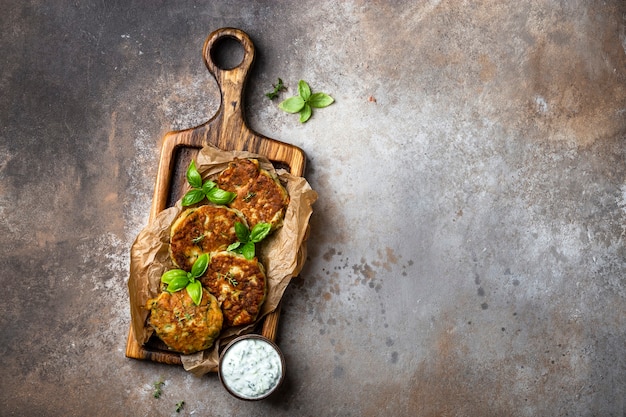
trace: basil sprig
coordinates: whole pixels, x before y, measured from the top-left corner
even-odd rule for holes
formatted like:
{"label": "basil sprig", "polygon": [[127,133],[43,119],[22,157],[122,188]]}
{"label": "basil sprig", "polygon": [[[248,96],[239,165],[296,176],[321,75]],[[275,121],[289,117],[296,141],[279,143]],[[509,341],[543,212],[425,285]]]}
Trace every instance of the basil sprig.
{"label": "basil sprig", "polygon": [[281,78],[278,78],[278,83],[272,86],[274,87],[273,91],[269,92],[265,94],[268,99],[272,100],[277,97],[278,97],[280,91],[282,91],[286,89]]}
{"label": "basil sprig", "polygon": [[183,197],[181,204],[184,206],[189,206],[197,203],[201,201],[206,197],[211,202],[215,204],[224,205],[230,203],[236,196],[236,194],[232,192],[226,191],[217,187],[216,183],[210,180],[203,182],[202,178],[195,165],[195,162],[192,160],[187,170],[186,177],[189,184],[192,188]]}
{"label": "basil sprig", "polygon": [[254,258],[255,254],[255,244],[263,240],[269,233],[271,229],[271,224],[262,222],[255,225],[251,230],[244,224],[240,222],[235,222],[235,229],[238,241],[228,246],[227,250],[237,253],[242,254],[246,259],[250,260]]}
{"label": "basil sprig", "polygon": [[206,271],[210,260],[209,255],[205,253],[199,256],[194,263],[190,272],[185,271],[181,269],[173,269],[166,272],[162,275],[161,280],[163,283],[167,284],[166,291],[173,293],[185,289],[196,305],[200,304],[202,297],[202,285],[198,278],[202,276]]}
{"label": "basil sprig", "polygon": [[300,113],[300,122],[305,123],[312,116],[312,108],[323,108],[332,104],[334,100],[330,95],[320,92],[312,93],[309,84],[302,80],[301,79],[298,84],[298,95],[289,98],[283,101],[279,105],[280,109],[288,113]]}

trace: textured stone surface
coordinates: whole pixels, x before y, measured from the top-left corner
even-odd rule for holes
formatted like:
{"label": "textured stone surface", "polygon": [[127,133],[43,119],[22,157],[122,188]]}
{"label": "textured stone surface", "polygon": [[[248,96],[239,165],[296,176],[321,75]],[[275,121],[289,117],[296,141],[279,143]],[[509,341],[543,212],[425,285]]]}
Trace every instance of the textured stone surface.
{"label": "textured stone surface", "polygon": [[[622,1],[423,1],[200,2],[196,1],[56,2],[8,0],[0,17],[0,129],[0,268],[4,297],[0,306],[1,414],[14,416],[171,415],[373,416],[382,414],[432,416],[624,416],[626,412],[626,247],[626,8]],[[261,403],[240,402],[228,396],[214,375],[197,378],[176,367],[127,359],[124,354],[129,318],[126,285],[130,244],[147,221],[162,135],[169,130],[192,127],[206,121],[219,107],[219,92],[201,60],[201,47],[208,33],[225,25],[241,28],[253,38],[258,54],[246,93],[248,125],[261,133],[302,147],[310,158],[306,176],[319,195],[312,220],[308,264],[285,294],[278,341],[287,358],[288,377],[279,394]],[[330,93],[337,102],[302,125],[263,96],[279,76],[289,85],[282,98],[294,94],[298,79],[306,79],[314,90]],[[162,398],[152,398],[153,382],[164,381]],[[186,405],[180,414],[174,410],[181,399]]]}

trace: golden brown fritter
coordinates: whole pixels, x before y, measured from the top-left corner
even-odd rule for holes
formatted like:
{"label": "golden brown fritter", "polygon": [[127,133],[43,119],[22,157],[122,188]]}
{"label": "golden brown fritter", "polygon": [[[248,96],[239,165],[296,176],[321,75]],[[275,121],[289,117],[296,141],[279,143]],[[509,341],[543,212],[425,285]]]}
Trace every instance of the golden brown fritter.
{"label": "golden brown fritter", "polygon": [[237,241],[234,224],[238,222],[246,223],[241,214],[227,207],[207,204],[196,208],[186,209],[172,225],[170,237],[170,253],[172,260],[179,268],[190,271],[193,264],[199,255],[225,250],[230,244]]}
{"label": "golden brown fritter", "polygon": [[202,283],[217,299],[224,315],[224,327],[241,325],[253,323],[256,319],[266,295],[266,277],[263,265],[255,258],[249,261],[241,255],[231,252],[220,252],[212,255],[206,274],[200,278]]}
{"label": "golden brown fritter", "polygon": [[222,171],[216,181],[220,188],[236,193],[237,197],[228,206],[240,211],[246,219],[250,228],[261,222],[271,223],[273,231],[281,226],[286,209],[289,203],[289,195],[278,179],[269,172],[260,168],[257,160],[251,159],[235,159],[226,170]]}
{"label": "golden brown fritter", "polygon": [[149,300],[146,306],[151,312],[149,316],[149,323],[154,329],[158,337],[172,350],[185,354],[201,351],[211,347],[220,334],[223,323],[223,315],[218,302],[204,287],[201,304],[197,307],[185,289],[170,294],[164,290],[157,298]]}
{"label": "golden brown fritter", "polygon": [[235,158],[231,163],[230,161],[228,168],[221,172],[218,177],[217,183],[220,188],[227,189],[222,186],[228,186],[227,190],[229,191],[238,193],[238,191],[244,189],[258,176],[260,168],[258,160],[254,159],[243,159]]}

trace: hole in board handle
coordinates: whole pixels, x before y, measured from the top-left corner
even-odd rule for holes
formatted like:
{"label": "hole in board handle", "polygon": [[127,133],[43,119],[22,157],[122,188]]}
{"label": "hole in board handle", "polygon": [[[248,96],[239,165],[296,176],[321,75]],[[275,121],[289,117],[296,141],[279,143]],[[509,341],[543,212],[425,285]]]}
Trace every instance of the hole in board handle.
{"label": "hole in board handle", "polygon": [[243,62],[244,54],[244,47],[238,39],[230,36],[225,36],[215,41],[215,42],[211,48],[210,53],[210,58],[217,67],[222,70],[230,70],[236,68]]}

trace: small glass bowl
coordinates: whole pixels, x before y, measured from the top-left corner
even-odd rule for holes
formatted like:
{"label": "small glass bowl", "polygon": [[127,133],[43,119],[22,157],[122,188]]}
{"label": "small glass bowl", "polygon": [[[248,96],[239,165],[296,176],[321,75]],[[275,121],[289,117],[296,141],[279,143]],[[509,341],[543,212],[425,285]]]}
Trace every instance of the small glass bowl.
{"label": "small glass bowl", "polygon": [[[270,340],[258,334],[248,334],[238,337],[233,340],[225,347],[220,356],[218,368],[219,379],[226,390],[233,396],[239,399],[250,401],[258,401],[266,398],[276,391],[283,382],[285,375],[285,361],[284,356],[276,344]],[[247,360],[243,359],[244,363],[231,357],[237,353],[240,349],[245,349],[248,344],[257,348],[262,347],[267,353],[267,355],[276,355],[275,359],[280,364],[280,368],[278,377],[272,378],[271,385],[265,390],[256,394],[247,394],[236,388],[238,384],[237,377],[230,376],[227,370],[233,367],[226,362],[232,359],[239,364],[246,367]],[[264,368],[266,364],[261,364],[261,370],[268,369],[271,374],[271,368]],[[269,358],[267,357],[260,359],[270,363]],[[238,378],[245,378],[245,372]]]}

